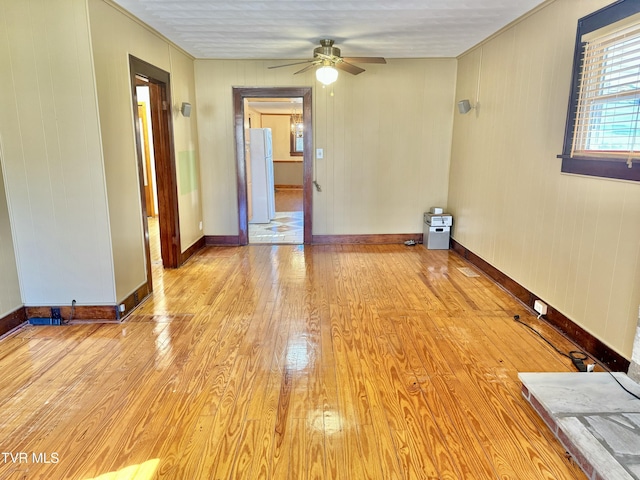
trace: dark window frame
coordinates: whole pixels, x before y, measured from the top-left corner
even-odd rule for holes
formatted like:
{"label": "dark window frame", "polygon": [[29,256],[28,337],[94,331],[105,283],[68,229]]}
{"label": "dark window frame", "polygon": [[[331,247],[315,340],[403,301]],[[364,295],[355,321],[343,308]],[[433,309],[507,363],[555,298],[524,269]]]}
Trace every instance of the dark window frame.
{"label": "dark window frame", "polygon": [[640,12],[640,3],[636,0],[620,0],[578,20],[571,85],[564,138],[563,153],[557,157],[562,159],[561,172],[625,180],[640,181],[640,165],[634,164],[633,168],[629,168],[626,162],[621,160],[605,159],[590,157],[571,156],[574,125],[578,101],[582,59],[585,44],[581,40],[584,35]]}

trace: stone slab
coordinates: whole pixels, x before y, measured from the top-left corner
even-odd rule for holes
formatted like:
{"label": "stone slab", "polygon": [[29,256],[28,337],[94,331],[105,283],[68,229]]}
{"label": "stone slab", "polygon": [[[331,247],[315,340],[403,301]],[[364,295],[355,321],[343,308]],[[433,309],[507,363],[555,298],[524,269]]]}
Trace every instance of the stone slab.
{"label": "stone slab", "polygon": [[[640,480],[640,401],[623,390],[610,373],[519,373],[523,386],[523,394],[549,426],[590,479],[627,480]],[[614,373],[617,380],[636,395],[640,395],[640,385],[623,373]]]}

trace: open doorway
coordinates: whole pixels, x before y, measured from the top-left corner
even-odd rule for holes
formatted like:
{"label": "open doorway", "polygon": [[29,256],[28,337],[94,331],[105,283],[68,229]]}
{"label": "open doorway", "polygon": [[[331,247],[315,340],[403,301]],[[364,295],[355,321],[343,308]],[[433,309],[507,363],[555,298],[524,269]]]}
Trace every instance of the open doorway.
{"label": "open doorway", "polygon": [[[295,110],[290,101],[295,98],[301,117],[301,128],[305,133],[298,144],[301,148],[302,162],[296,162],[301,165],[302,173],[301,189],[299,188],[301,207],[301,218],[297,219],[291,216],[284,216],[280,224],[272,225],[270,228],[291,231],[291,226],[297,223],[302,229],[302,241],[278,241],[274,243],[301,243],[310,244],[312,239],[312,185],[313,177],[312,154],[312,124],[311,87],[288,88],[284,87],[265,88],[253,87],[238,87],[233,89],[235,128],[239,218],[239,243],[243,245],[250,243],[249,232],[249,220],[255,216],[253,209],[254,202],[252,196],[255,191],[252,185],[255,175],[251,172],[250,129],[257,126],[250,114],[249,102],[265,101],[286,103],[289,111],[285,114],[287,126],[291,120],[291,110]],[[275,210],[290,208],[292,204],[283,199]],[[265,128],[261,121],[260,127]],[[281,187],[287,187],[285,182]],[[285,194],[277,196],[284,198]]]}
{"label": "open doorway", "polygon": [[245,98],[244,103],[245,127],[245,155],[247,187],[248,244],[304,244],[303,186],[304,182],[303,157],[304,127],[302,117],[303,98],[265,98]]}
{"label": "open doorway", "polygon": [[[176,268],[180,266],[181,260],[175,157],[173,149],[169,73],[130,55],[130,70],[133,101],[133,108],[141,199],[141,208],[147,269],[147,285],[152,292],[152,257],[149,222],[157,222],[157,229],[150,233],[156,233],[159,243],[160,257],[164,268]],[[143,127],[146,120],[147,128]]]}
{"label": "open doorway", "polygon": [[142,176],[144,192],[144,203],[148,225],[148,230],[150,254],[150,259],[152,266],[162,264],[162,259],[160,245],[160,232],[158,214],[158,200],[154,150],[153,145],[153,131],[151,127],[150,89],[146,78],[136,78],[136,92],[139,129],[137,140],[141,145],[143,175]]}

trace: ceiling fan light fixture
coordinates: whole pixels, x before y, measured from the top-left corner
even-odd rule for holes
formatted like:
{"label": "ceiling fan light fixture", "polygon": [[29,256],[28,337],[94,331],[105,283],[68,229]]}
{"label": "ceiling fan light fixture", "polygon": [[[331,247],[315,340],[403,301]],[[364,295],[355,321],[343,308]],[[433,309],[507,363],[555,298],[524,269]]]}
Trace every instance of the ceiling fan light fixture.
{"label": "ceiling fan light fixture", "polygon": [[325,85],[329,85],[336,81],[338,77],[338,70],[333,67],[334,66],[326,65],[321,67],[316,70],[316,76],[317,80]]}

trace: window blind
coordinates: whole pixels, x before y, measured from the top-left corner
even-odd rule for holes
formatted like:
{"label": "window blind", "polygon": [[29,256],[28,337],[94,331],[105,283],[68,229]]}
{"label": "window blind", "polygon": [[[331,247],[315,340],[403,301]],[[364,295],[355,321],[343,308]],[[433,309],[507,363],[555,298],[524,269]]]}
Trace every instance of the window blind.
{"label": "window blind", "polygon": [[579,94],[574,127],[571,157],[586,157],[593,156],[598,158],[625,159],[630,168],[634,159],[640,159],[640,22],[615,31],[600,35],[590,34],[585,43],[582,62],[582,72],[579,85]]}

